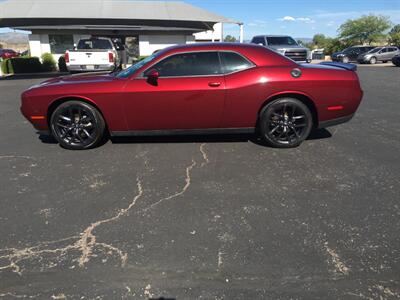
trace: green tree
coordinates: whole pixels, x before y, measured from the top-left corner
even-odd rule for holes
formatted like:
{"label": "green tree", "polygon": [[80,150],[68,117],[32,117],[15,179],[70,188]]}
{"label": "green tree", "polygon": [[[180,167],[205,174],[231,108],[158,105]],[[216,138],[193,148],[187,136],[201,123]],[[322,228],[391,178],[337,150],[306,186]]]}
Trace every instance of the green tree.
{"label": "green tree", "polygon": [[400,46],[400,24],[398,24],[394,26],[389,33],[389,40],[391,44],[395,45]]}
{"label": "green tree", "polygon": [[370,44],[378,41],[385,37],[384,31],[390,28],[391,24],[389,17],[383,16],[368,15],[366,16],[362,16],[361,18],[347,21],[340,26],[338,30],[339,34],[339,38],[352,43],[366,44]]}
{"label": "green tree", "polygon": [[323,34],[315,34],[313,38],[313,46],[314,44],[316,48],[324,48],[326,45],[329,39]]}
{"label": "green tree", "polygon": [[224,42],[237,42],[237,40],[234,36],[228,35],[226,37],[225,35]]}

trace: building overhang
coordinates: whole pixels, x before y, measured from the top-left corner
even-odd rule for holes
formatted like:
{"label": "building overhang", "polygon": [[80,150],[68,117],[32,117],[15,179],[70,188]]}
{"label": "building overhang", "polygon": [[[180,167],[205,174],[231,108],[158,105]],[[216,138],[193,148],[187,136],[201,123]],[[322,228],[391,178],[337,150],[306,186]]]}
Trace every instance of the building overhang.
{"label": "building overhang", "polygon": [[195,33],[203,31],[203,29],[193,28],[168,27],[146,26],[133,26],[111,25],[67,25],[63,26],[57,25],[51,25],[45,26],[32,26],[14,27],[18,30],[29,31],[35,34],[82,34],[115,36],[124,35],[162,35],[191,35]]}
{"label": "building overhang", "polygon": [[93,26],[113,26],[117,27],[126,26],[139,26],[194,29],[200,31],[208,30],[212,29],[214,24],[219,23],[235,23],[240,24],[237,21],[220,16],[200,8],[182,2],[166,1],[144,1],[112,0],[96,0],[75,2],[67,0],[48,1],[40,0],[7,0],[0,3],[0,27],[23,28],[29,27],[64,26],[84,25]]}

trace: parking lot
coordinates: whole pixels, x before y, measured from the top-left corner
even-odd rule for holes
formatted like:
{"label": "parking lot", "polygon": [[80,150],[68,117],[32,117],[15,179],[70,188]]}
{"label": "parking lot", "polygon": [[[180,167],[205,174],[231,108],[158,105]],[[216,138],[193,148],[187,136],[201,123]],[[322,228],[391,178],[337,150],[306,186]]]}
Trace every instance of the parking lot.
{"label": "parking lot", "polygon": [[400,68],[359,66],[359,75],[366,95],[356,116],[350,123],[316,132],[299,148],[287,150],[267,148],[251,136],[174,137],[112,140],[100,148],[87,151],[65,151],[51,139],[38,136],[19,112],[19,95],[24,89],[44,79],[18,79],[0,80],[0,123],[2,131],[0,138],[0,299],[144,299],[164,297],[176,299],[400,299],[400,116]]}

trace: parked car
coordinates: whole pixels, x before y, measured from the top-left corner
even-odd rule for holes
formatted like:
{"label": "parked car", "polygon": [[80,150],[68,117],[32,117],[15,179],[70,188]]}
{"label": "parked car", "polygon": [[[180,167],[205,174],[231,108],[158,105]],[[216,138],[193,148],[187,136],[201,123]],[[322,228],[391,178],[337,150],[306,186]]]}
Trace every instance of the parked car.
{"label": "parked car", "polygon": [[359,63],[365,63],[374,64],[378,62],[378,61],[382,61],[384,63],[391,61],[393,57],[399,54],[400,54],[400,52],[399,48],[392,46],[387,46],[385,47],[377,47],[366,53],[359,55],[357,59]]}
{"label": "parked car", "polygon": [[297,62],[306,62],[308,63],[312,61],[311,52],[309,49],[302,46],[297,43],[293,38],[289,36],[271,35],[260,35],[252,38],[251,43],[261,45],[271,49],[278,52],[283,55]]}
{"label": "parked car", "polygon": [[108,71],[114,71],[119,66],[118,62],[119,62],[117,51],[111,39],[107,38],[92,38],[79,40],[75,49],[66,51],[65,56],[65,60],[68,71],[73,72]]}
{"label": "parked car", "polygon": [[11,49],[0,49],[0,58],[5,59],[17,57],[21,56],[20,55],[19,53]]}
{"label": "parked car", "polygon": [[355,113],[363,97],[355,65],[327,62],[317,65],[299,64],[267,48],[249,44],[212,43],[175,46],[162,50],[120,72],[102,75],[81,74],[50,79],[25,91],[22,95],[21,113],[40,131],[50,132],[63,147],[70,149],[86,149],[98,145],[105,136],[131,136],[178,134],[253,133],[258,133],[271,146],[285,148],[298,146],[307,138],[313,128],[324,128],[349,121]]}
{"label": "parked car", "polygon": [[392,62],[395,66],[400,67],[400,54],[398,55],[397,55],[392,58]]}
{"label": "parked car", "polygon": [[331,56],[332,61],[339,62],[347,63],[352,62],[356,62],[358,57],[358,56],[371,50],[375,48],[374,46],[355,46],[344,49],[343,51],[333,53]]}

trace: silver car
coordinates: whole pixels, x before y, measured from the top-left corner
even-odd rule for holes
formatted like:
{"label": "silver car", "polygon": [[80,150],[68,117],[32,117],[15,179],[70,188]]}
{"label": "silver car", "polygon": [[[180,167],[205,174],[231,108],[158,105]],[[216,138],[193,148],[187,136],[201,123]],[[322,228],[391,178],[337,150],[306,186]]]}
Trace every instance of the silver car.
{"label": "silver car", "polygon": [[377,47],[369,51],[358,56],[357,61],[360,63],[365,63],[374,64],[378,62],[378,61],[382,61],[384,63],[391,61],[393,57],[399,54],[400,54],[400,52],[399,48],[392,46],[387,46],[385,47]]}
{"label": "silver car", "polygon": [[279,35],[260,35],[252,38],[251,43],[258,44],[264,46],[285,56],[297,62],[305,62],[310,63],[312,59],[310,50],[298,44],[293,38],[289,36]]}

